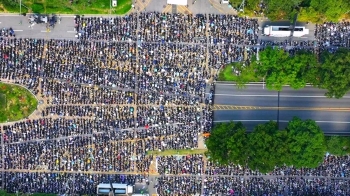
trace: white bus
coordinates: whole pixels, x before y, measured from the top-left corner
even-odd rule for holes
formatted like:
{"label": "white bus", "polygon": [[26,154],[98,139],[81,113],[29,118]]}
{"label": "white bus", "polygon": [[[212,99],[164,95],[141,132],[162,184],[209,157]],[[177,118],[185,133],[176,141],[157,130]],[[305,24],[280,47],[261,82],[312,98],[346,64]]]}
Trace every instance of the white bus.
{"label": "white bus", "polygon": [[[264,35],[268,36],[279,37],[289,37],[291,34],[291,30],[289,26],[266,26],[264,29]],[[309,34],[309,29],[307,29],[303,26],[296,26],[294,30],[293,36],[296,37],[301,37]]]}
{"label": "white bus", "polygon": [[[108,194],[112,191],[110,190],[113,189],[114,194],[117,195],[125,195],[132,194],[133,192],[133,186],[132,186],[125,184],[111,183],[113,184],[105,183],[100,183],[97,187],[97,194],[100,195],[110,195]],[[111,186],[112,184],[112,187]]]}

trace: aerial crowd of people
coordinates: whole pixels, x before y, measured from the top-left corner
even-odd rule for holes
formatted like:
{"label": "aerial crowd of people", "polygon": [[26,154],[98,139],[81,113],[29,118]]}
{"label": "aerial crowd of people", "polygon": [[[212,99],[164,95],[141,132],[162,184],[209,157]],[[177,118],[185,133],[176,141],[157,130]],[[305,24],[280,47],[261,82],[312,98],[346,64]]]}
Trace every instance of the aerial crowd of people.
{"label": "aerial crowd of people", "polygon": [[[260,173],[238,165],[220,166],[207,160],[203,155],[156,156],[148,151],[161,151],[169,149],[198,149],[199,136],[204,132],[210,132],[213,124],[213,113],[212,109],[214,86],[217,70],[226,64],[239,61],[249,61],[257,51],[257,45],[278,45],[314,47],[314,42],[262,42],[258,40],[259,28],[257,20],[228,15],[197,15],[171,14],[151,12],[112,18],[86,17],[76,16],[74,20],[78,40],[43,39],[21,38],[0,36],[0,79],[5,82],[13,82],[27,87],[39,100],[38,111],[34,112],[35,118],[30,117],[19,122],[7,123],[1,127],[3,143],[1,165],[5,171],[1,182],[8,192],[42,192],[76,194],[96,194],[97,183],[112,181],[133,184],[138,180],[146,178],[152,172],[151,165],[155,160],[157,173],[161,175],[157,180],[155,187],[160,195],[189,195],[194,194],[213,195],[217,194],[238,195],[276,195],[280,194],[293,195],[350,195],[349,181],[341,178],[349,178],[350,156],[338,157],[326,155],[324,163],[315,169],[278,168],[270,174],[280,176],[267,178]],[[316,38],[325,43],[335,44],[346,41],[349,25],[345,23],[317,26]]]}

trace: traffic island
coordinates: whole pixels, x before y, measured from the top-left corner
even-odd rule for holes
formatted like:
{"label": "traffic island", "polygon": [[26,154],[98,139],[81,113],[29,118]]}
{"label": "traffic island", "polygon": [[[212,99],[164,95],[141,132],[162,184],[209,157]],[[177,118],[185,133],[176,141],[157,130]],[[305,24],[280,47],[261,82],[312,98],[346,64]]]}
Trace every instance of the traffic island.
{"label": "traffic island", "polygon": [[12,84],[0,83],[0,123],[2,123],[20,120],[26,118],[32,114],[36,109],[38,105],[38,101],[34,95],[29,91],[25,88],[21,86]]}

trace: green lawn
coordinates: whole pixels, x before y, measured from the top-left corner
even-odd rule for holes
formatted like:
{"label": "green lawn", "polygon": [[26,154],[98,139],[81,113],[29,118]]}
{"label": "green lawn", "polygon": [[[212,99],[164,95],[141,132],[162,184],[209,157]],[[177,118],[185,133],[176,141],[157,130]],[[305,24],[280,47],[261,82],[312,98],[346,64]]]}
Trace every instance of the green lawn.
{"label": "green lawn", "polygon": [[204,149],[196,149],[190,150],[192,149],[186,149],[174,150],[170,149],[172,150],[158,151],[147,151],[147,154],[150,155],[152,154],[157,156],[161,156],[178,155],[184,155],[199,154],[203,154],[208,150]]}
{"label": "green lawn", "polygon": [[[258,78],[255,76],[253,68],[252,68],[248,66],[244,66],[242,65],[244,64],[235,62],[227,65],[220,71],[218,79],[220,81],[231,81],[235,82],[239,85],[242,85],[249,82],[257,82],[261,81],[261,78]],[[240,74],[237,75],[236,72],[233,71],[233,68],[238,71],[240,71]]]}
{"label": "green lawn", "polygon": [[[111,0],[22,0],[22,4],[25,4],[22,7],[22,13],[30,12],[31,13],[43,13],[50,14],[52,13],[61,14],[110,14],[110,8]],[[18,13],[20,9],[19,6],[19,0],[0,0],[0,12],[13,12]],[[112,14],[122,15],[127,13],[131,8],[132,4],[132,0],[118,0],[118,4],[117,7],[112,8]]]}
{"label": "green lawn", "polygon": [[13,121],[19,120],[25,118],[31,114],[32,114],[35,109],[37,108],[38,102],[36,98],[29,92],[24,88],[16,85],[12,85],[8,84],[0,83],[0,122]]}

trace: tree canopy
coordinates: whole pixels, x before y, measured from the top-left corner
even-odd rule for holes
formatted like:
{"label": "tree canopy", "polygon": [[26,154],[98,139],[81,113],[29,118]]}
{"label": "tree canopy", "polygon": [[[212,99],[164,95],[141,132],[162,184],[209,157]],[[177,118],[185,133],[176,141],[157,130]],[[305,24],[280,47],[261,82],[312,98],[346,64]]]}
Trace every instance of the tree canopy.
{"label": "tree canopy", "polygon": [[294,117],[288,124],[287,128],[286,128],[288,136],[288,142],[287,140],[288,145],[290,161],[288,164],[293,166],[297,168],[307,167],[308,168],[314,168],[321,164],[323,160],[324,155],[326,151],[325,140],[324,135],[322,131],[315,121],[309,120],[302,121],[300,118]]}
{"label": "tree canopy", "polygon": [[252,65],[256,71],[257,77],[266,77],[266,85],[268,89],[272,90],[276,90],[281,91],[284,85],[290,85],[292,88],[297,89],[305,87],[307,80],[308,75],[307,74],[308,68],[317,64],[317,61],[315,55],[308,51],[299,51],[296,55],[290,56],[288,52],[283,49],[277,47],[273,48],[272,47],[268,47],[259,53],[259,61],[257,58],[253,59]]}
{"label": "tree canopy", "polygon": [[[245,0],[245,13],[252,13],[255,11],[256,13],[262,10],[265,16],[266,16],[271,20],[289,19],[293,19],[295,13],[299,13],[299,17],[298,17],[300,21],[307,21],[317,23],[328,21],[337,22],[341,18],[350,13],[347,11],[350,10],[350,1],[346,0],[291,0],[287,1],[275,0],[263,0],[265,6],[262,6],[266,9],[261,9],[261,1],[257,0]],[[232,6],[238,8],[241,4],[242,0],[231,0]]]}
{"label": "tree canopy", "polygon": [[[291,88],[298,89],[305,87],[307,83],[309,83],[318,88],[327,90],[325,95],[330,98],[340,98],[350,91],[350,49],[340,49],[332,53],[326,51],[320,54],[319,60],[318,61],[316,55],[309,51],[301,50],[292,55],[283,49],[276,47],[275,48],[268,46],[259,53],[259,61],[257,57],[254,58],[249,66],[250,70],[255,70],[254,72],[255,76],[250,76],[250,78],[265,78],[267,89],[281,91],[284,85],[290,85]],[[243,86],[247,81],[240,81],[240,85]],[[242,71],[242,75],[247,73]],[[251,71],[249,75],[253,75]]]}
{"label": "tree canopy", "polygon": [[242,123],[236,123],[230,122],[232,123],[219,123],[214,127],[215,131],[211,133],[210,140],[207,140],[206,145],[208,149],[215,149],[215,151],[211,151],[210,154],[211,159],[216,161],[222,164],[227,164],[231,162],[239,164],[243,164],[245,160],[243,157],[246,144],[246,132],[245,128]]}
{"label": "tree canopy", "polygon": [[326,151],[325,137],[319,126],[313,120],[302,120],[298,118],[293,118],[288,124],[285,130],[279,130],[276,122],[271,121],[264,124],[257,125],[252,132],[248,134],[245,128],[241,122],[235,123],[220,123],[214,127],[210,136],[206,142],[208,150],[208,154],[211,160],[226,165],[231,163],[249,167],[251,169],[266,173],[271,171],[277,166],[282,166],[286,165],[298,168],[304,167],[313,168],[317,167],[322,161]]}
{"label": "tree canopy", "polygon": [[327,89],[328,91],[325,96],[332,98],[332,97],[339,98],[343,97],[346,93],[350,91],[350,51],[346,49],[338,49],[335,53],[323,52],[321,55],[321,61],[315,72],[317,80],[309,81],[315,86],[323,89]]}
{"label": "tree canopy", "polygon": [[278,144],[277,144],[274,136],[278,130],[276,122],[270,121],[270,122],[256,126],[253,133],[248,135],[248,144],[249,148],[247,150],[249,158],[247,162],[250,169],[257,170],[262,171],[260,172],[266,173],[273,170],[276,165],[279,158],[278,154],[274,152]]}
{"label": "tree canopy", "polygon": [[331,136],[330,137],[326,137],[327,151],[328,152],[331,154],[339,156],[345,155],[349,153],[350,153],[350,137],[349,137]]}

